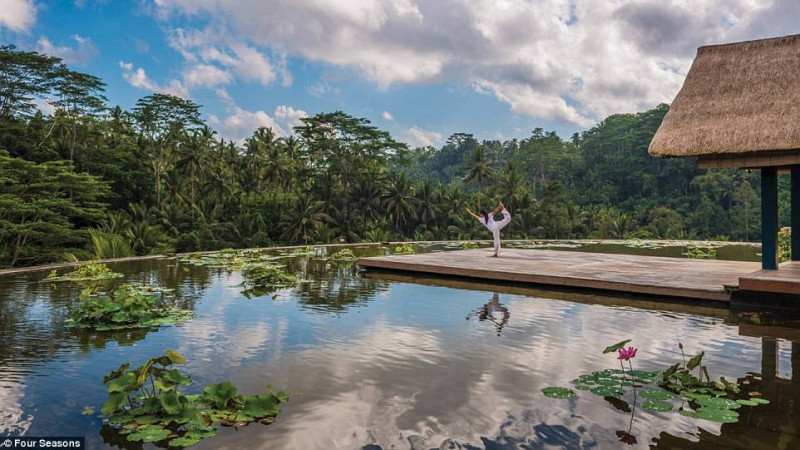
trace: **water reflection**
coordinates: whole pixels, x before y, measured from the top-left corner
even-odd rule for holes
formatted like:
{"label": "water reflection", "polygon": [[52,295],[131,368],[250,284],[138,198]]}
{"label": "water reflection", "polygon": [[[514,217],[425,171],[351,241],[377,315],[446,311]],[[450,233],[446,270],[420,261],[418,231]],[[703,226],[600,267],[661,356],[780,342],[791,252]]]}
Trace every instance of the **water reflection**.
{"label": "water reflection", "polygon": [[477,317],[480,322],[486,320],[494,324],[498,337],[501,333],[502,329],[508,322],[510,317],[510,313],[508,308],[499,302],[499,292],[494,292],[490,301],[474,311],[467,315],[466,320],[469,320],[471,316]]}
{"label": "water reflection", "polygon": [[[124,282],[149,283],[171,288],[195,310],[195,318],[179,326],[115,333],[64,330],[62,324],[80,289],[69,284],[39,283],[45,273],[0,280],[0,433],[39,435],[85,435],[90,448],[104,446],[101,418],[79,415],[84,405],[99,408],[107,396],[100,378],[123,362],[138,363],[171,347],[189,359],[185,369],[198,386],[229,380],[247,394],[262,392],[267,383],[288,391],[290,399],[273,425],[221,430],[217,437],[200,443],[197,448],[371,449],[621,448],[619,430],[638,438],[633,448],[742,448],[795,448],[799,382],[771,376],[784,361],[800,362],[796,347],[789,353],[763,339],[800,342],[786,324],[766,326],[743,324],[725,309],[646,299],[479,283],[369,274],[365,277],[352,265],[333,265],[324,258],[334,249],[319,249],[311,256],[281,255],[280,263],[306,283],[247,300],[241,293],[239,271],[182,264],[173,259],[110,265],[125,274]],[[601,354],[603,346],[633,337],[644,370],[658,370],[680,359],[675,343],[682,341],[694,351],[705,351],[714,376],[748,380],[773,403],[748,410],[739,423],[720,425],[672,414],[654,413],[588,393],[575,400],[549,399],[539,392],[545,386],[568,385],[575,375],[612,366],[615,360]],[[376,246],[352,248],[357,256],[384,254],[392,249]],[[106,439],[105,445],[130,446]]]}

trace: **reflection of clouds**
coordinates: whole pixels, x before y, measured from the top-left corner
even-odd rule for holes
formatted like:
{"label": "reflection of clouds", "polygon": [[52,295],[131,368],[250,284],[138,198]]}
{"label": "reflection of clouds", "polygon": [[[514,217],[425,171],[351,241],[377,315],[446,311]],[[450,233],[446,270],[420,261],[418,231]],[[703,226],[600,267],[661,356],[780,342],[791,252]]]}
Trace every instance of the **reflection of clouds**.
{"label": "reflection of clouds", "polygon": [[21,403],[25,394],[22,389],[23,385],[18,384],[6,385],[0,385],[0,436],[15,435],[22,435],[26,433],[33,420],[33,416],[23,411]]}
{"label": "reflection of clouds", "polygon": [[[263,448],[356,448],[373,442],[387,448],[409,448],[408,436],[424,436],[426,448],[436,448],[447,439],[483,448],[482,438],[501,443],[527,443],[535,449],[548,443],[532,427],[545,423],[539,430],[564,431],[582,444],[617,449],[615,430],[627,430],[631,415],[614,410],[603,398],[583,391],[578,399],[567,401],[544,397],[539,390],[550,385],[569,386],[569,381],[583,373],[619,365],[614,355],[600,353],[605,346],[630,337],[640,350],[633,368],[659,369],[681,358],[671,353],[679,340],[707,351],[712,377],[726,376],[731,379],[759,366],[760,344],[757,339],[738,337],[736,328],[715,319],[505,295],[501,299],[514,316],[499,338],[490,327],[453,326],[448,322],[439,327],[409,326],[408,322],[379,315],[361,330],[348,333],[350,340],[337,333],[325,334],[317,345],[285,354],[267,364],[246,368],[234,381],[248,391],[257,391],[266,380],[289,392],[290,398],[275,424],[230,437],[231,448],[261,441]],[[662,431],[694,441],[699,427],[718,435],[721,425],[680,416],[677,412],[655,413],[642,410],[640,397],[632,428],[642,449]],[[744,350],[742,360],[735,360],[722,350],[732,346]],[[475,305],[462,303],[465,312]],[[424,309],[410,301],[409,308]],[[632,401],[630,391],[625,400]],[[458,314],[460,324],[465,316]]]}

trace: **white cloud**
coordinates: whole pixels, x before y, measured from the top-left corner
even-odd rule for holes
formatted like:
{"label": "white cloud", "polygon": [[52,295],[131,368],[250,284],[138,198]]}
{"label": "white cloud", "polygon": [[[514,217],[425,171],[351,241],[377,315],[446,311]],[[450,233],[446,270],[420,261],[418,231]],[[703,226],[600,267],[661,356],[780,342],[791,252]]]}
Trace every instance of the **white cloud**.
{"label": "white cloud", "polygon": [[4,0],[0,12],[0,31],[4,27],[8,28],[13,31],[22,32],[29,30],[36,20],[36,8],[32,0]]}
{"label": "white cloud", "polygon": [[137,88],[160,93],[164,93],[185,98],[189,98],[189,93],[187,88],[181,81],[174,79],[170,81],[167,85],[163,86],[157,83],[146,75],[146,71],[141,67],[134,70],[133,63],[120,61],[119,65],[123,70],[122,76],[130,85]]}
{"label": "white cloud", "polygon": [[99,52],[90,39],[82,37],[76,34],[71,37],[77,43],[77,47],[60,46],[56,46],[47,37],[41,37],[37,42],[37,51],[44,54],[61,58],[65,63],[72,64],[86,64],[99,56]]}
{"label": "white cloud", "polygon": [[321,97],[326,94],[330,92],[337,94],[341,92],[339,88],[332,87],[327,81],[318,81],[308,86],[307,91],[309,94],[315,97]]}
{"label": "white cloud", "polygon": [[182,76],[184,82],[188,89],[197,86],[213,88],[219,85],[226,85],[231,83],[232,77],[229,73],[215,66],[201,63],[188,67],[183,71]]}
{"label": "white cloud", "polygon": [[293,107],[284,105],[279,105],[276,109],[274,113],[275,120],[283,126],[281,127],[291,133],[294,127],[302,125],[302,123],[300,119],[308,116],[307,112],[303,110],[295,109]]}
{"label": "white cloud", "polygon": [[400,140],[406,142],[411,148],[422,147],[426,147],[430,146],[435,147],[440,147],[444,141],[443,136],[439,133],[433,131],[425,130],[414,126],[404,131],[403,130]]}
{"label": "white cloud", "polygon": [[271,128],[277,137],[288,136],[292,131],[292,127],[300,124],[300,118],[308,116],[306,111],[295,109],[290,106],[281,105],[276,108],[272,116],[261,110],[249,111],[237,106],[229,108],[229,115],[223,118],[213,115],[209,115],[209,124],[218,130],[221,137],[241,143],[253,133],[257,128],[262,127]]}
{"label": "white cloud", "polygon": [[[207,22],[206,31],[189,31],[185,34],[225,36],[221,44],[205,41],[232,60],[247,61],[246,70],[230,64],[239,76],[270,83],[280,73],[272,59],[247,58],[239,49],[269,48],[281,54],[354,70],[384,89],[394,84],[455,81],[490,94],[510,106],[515,113],[586,126],[612,113],[642,110],[661,102],[670,102],[679,89],[698,46],[759,37],[765,34],[795,33],[798,2],[791,0],[608,0],[541,0],[533,3],[525,0],[382,0],[329,3],[310,0],[288,2],[238,1],[156,0],[156,8],[160,18],[182,13]],[[325,83],[309,86],[312,95],[322,95],[330,90]]]}
{"label": "white cloud", "polygon": [[393,116],[390,112],[386,111],[383,111],[382,116],[384,120],[390,121],[394,121],[394,117]]}

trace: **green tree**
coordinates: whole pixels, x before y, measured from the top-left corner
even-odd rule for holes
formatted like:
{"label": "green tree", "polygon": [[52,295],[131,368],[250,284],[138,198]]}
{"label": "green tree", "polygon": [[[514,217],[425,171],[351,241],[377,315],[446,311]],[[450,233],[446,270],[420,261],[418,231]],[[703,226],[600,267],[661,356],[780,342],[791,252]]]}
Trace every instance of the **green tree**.
{"label": "green tree", "polygon": [[70,162],[57,161],[38,164],[9,156],[8,152],[0,152],[0,260],[4,266],[29,265],[50,261],[66,250],[83,247],[87,242],[87,235],[79,229],[99,223],[104,219],[106,205],[100,200],[110,193],[108,186],[92,175],[75,173]]}

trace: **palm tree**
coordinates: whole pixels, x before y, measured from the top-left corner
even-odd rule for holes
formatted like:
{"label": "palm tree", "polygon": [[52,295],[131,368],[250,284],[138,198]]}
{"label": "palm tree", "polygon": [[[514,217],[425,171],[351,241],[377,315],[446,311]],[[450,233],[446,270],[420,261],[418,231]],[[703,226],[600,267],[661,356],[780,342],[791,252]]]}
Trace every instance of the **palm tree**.
{"label": "palm tree", "polygon": [[365,230],[369,220],[377,219],[380,215],[381,211],[381,189],[376,179],[361,176],[352,193],[353,202],[361,213],[361,218]]}
{"label": "palm tree", "polygon": [[281,237],[290,241],[308,243],[312,231],[328,217],[322,210],[322,202],[314,199],[312,195],[300,194],[296,198],[292,207],[287,210],[283,216],[280,225],[284,230]]}
{"label": "palm tree", "polygon": [[400,223],[406,224],[409,220],[414,218],[416,200],[410,180],[402,173],[399,173],[391,175],[384,200],[384,207],[387,213],[393,217],[395,224],[395,232],[400,233]]}
{"label": "palm tree", "polygon": [[494,177],[494,173],[492,169],[492,164],[487,153],[485,146],[479,145],[470,156],[467,162],[467,174],[464,178],[464,183],[469,183],[473,181],[477,181],[479,189],[481,192],[484,181],[490,181]]}
{"label": "palm tree", "polygon": [[429,179],[425,179],[417,185],[416,192],[417,206],[417,215],[426,227],[427,228],[433,222],[435,222],[439,214],[438,201],[439,201],[440,193]]}

